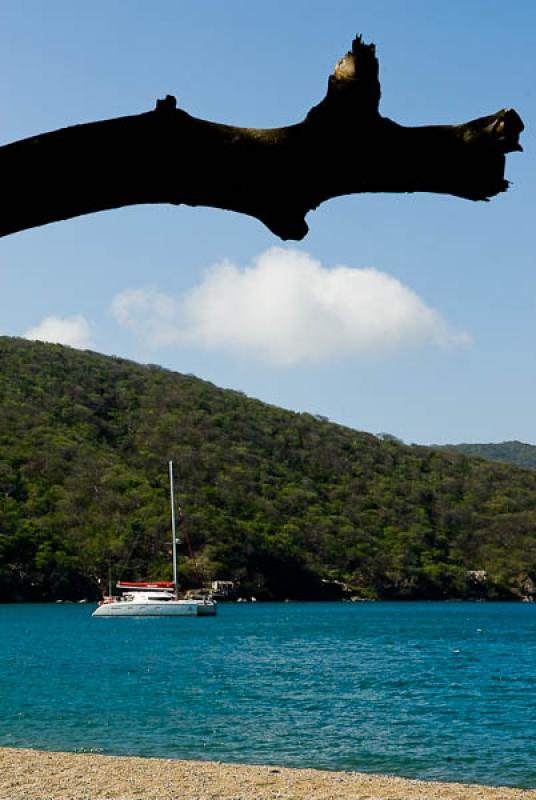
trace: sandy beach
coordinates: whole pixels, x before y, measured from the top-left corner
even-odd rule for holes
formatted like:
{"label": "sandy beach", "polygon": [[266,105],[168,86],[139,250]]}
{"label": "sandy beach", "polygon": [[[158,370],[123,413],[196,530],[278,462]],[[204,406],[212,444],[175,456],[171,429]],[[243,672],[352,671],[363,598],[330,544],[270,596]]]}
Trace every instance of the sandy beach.
{"label": "sandy beach", "polygon": [[0,750],[0,800],[307,800],[478,800],[536,800],[536,791],[471,785],[435,783],[359,773],[334,772],[262,766],[235,765],[218,763],[46,752],[6,748]]}

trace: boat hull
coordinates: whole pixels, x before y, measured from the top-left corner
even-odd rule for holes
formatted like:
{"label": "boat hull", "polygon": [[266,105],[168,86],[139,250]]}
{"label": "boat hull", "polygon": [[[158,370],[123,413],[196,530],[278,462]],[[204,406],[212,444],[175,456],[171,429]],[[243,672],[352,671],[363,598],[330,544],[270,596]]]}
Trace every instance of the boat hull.
{"label": "boat hull", "polygon": [[191,601],[175,601],[144,603],[132,602],[124,602],[102,603],[93,613],[93,617],[173,617],[214,616],[216,612],[216,604]]}

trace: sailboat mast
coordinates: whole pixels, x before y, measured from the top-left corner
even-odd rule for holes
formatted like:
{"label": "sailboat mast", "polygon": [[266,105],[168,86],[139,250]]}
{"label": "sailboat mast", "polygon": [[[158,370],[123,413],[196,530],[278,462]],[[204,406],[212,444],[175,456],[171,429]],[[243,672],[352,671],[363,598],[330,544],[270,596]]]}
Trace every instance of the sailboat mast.
{"label": "sailboat mast", "polygon": [[173,462],[169,460],[169,471],[170,491],[171,513],[172,537],[173,576],[175,594],[178,590],[177,559],[177,546],[176,531],[175,508],[175,501],[173,475]]}

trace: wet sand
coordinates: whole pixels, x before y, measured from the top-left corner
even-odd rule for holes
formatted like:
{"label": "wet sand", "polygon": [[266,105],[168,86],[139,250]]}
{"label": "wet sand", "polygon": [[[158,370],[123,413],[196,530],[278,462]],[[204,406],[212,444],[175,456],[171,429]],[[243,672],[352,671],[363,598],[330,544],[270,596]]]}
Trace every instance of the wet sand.
{"label": "wet sand", "polygon": [[536,789],[528,790],[416,781],[377,775],[273,767],[223,764],[219,763],[45,752],[21,749],[0,748],[0,800],[440,800],[536,800]]}

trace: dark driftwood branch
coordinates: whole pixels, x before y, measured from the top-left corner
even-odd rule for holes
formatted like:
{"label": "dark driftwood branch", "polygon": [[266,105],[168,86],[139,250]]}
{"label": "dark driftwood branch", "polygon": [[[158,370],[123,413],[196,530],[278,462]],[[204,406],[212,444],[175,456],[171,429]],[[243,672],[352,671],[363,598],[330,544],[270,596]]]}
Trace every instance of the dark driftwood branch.
{"label": "dark driftwood branch", "polygon": [[367,45],[357,37],[350,52],[340,60],[329,80],[327,95],[299,124],[277,129],[244,129],[197,119],[178,109],[172,96],[158,102],[153,112],[70,127],[0,147],[0,174],[2,178],[2,201],[0,211],[0,235],[92,212],[143,203],[203,205],[238,211],[258,218],[282,239],[302,239],[308,231],[305,214],[333,196],[364,192],[408,192],[423,191],[450,194],[474,200],[486,200],[509,187],[504,177],[505,153],[521,149],[517,141],[524,125],[516,112],[509,109],[459,125],[407,128],[379,115],[380,86],[374,45]]}

